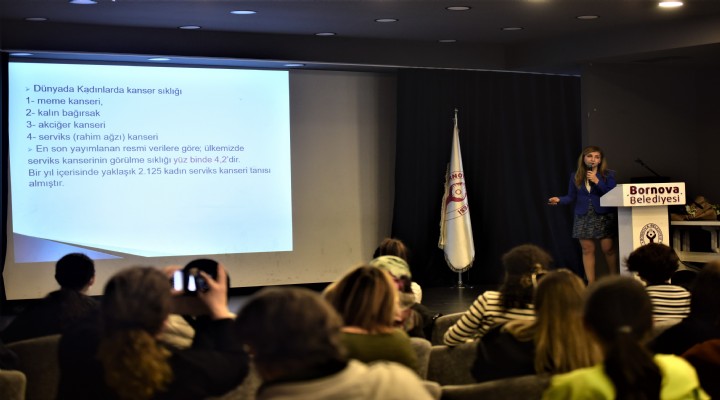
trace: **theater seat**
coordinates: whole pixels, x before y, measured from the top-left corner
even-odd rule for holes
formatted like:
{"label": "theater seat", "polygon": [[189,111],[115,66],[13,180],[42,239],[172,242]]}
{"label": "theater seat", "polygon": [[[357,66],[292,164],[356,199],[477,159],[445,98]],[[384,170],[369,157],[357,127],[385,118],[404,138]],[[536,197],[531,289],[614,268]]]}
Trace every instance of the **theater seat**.
{"label": "theater seat", "polygon": [[25,375],[21,371],[11,370],[0,370],[0,399],[7,400],[25,400],[26,388],[27,381]]}
{"label": "theater seat", "polygon": [[441,385],[457,385],[474,383],[476,382],[470,371],[473,364],[477,356],[477,341],[465,343],[454,347],[449,347],[444,345],[432,347],[430,354],[427,379],[433,381],[437,382]]}
{"label": "theater seat", "polygon": [[435,320],[432,333],[431,340],[432,345],[444,345],[443,338],[445,333],[456,321],[460,319],[464,312],[459,312],[457,313],[449,314],[441,316]]}
{"label": "theater seat", "polygon": [[462,385],[450,385],[442,387],[442,400],[471,400],[482,399],[505,400],[516,400],[520,399],[525,400],[541,399],[544,390],[548,387],[550,379],[550,375],[542,374],[544,375],[529,375],[479,383]]}
{"label": "theater seat", "polygon": [[42,400],[55,399],[57,391],[59,380],[58,347],[60,335],[50,335],[6,344],[6,347],[14,352],[18,357],[18,369],[25,374],[27,381],[26,400]]}

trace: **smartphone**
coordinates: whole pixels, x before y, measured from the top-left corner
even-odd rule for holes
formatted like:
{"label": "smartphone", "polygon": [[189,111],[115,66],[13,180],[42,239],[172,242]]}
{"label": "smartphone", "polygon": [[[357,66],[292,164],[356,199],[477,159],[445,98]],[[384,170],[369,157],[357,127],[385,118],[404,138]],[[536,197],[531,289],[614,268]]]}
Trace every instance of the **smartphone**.
{"label": "smartphone", "polygon": [[197,268],[192,268],[189,270],[186,289],[187,292],[196,292],[198,291],[205,292],[209,290],[209,287],[206,281],[199,272],[201,271]]}
{"label": "smartphone", "polygon": [[209,290],[206,280],[199,274],[199,270],[196,268],[191,268],[186,275],[183,270],[178,270],[174,272],[171,281],[172,286],[174,290],[184,292],[190,294],[194,294],[199,290],[203,292]]}

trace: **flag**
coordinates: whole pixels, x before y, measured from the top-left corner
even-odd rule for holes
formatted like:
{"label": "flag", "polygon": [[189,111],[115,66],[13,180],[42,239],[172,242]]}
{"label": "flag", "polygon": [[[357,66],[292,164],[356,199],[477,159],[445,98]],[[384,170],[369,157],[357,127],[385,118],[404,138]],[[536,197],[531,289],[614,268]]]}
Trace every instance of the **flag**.
{"label": "flag", "polygon": [[440,237],[438,245],[444,252],[446,261],[451,269],[456,272],[463,272],[471,268],[474,260],[475,252],[472,229],[460,149],[457,110],[455,114],[451,158],[446,174],[445,190],[442,202],[441,225]]}

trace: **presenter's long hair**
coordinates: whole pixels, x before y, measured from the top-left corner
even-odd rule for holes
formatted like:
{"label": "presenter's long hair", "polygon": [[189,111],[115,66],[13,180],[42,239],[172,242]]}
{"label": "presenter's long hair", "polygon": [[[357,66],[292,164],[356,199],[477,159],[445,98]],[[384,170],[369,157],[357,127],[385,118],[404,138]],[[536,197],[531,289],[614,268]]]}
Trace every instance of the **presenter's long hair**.
{"label": "presenter's long hair", "polygon": [[624,400],[632,400],[659,399],[662,377],[658,366],[654,363],[653,356],[644,346],[644,342],[652,327],[652,303],[642,284],[634,278],[615,276],[601,279],[592,287],[586,303],[584,319],[586,325],[598,339],[604,354],[604,370],[614,385],[617,399]]}
{"label": "presenter's long hair", "polygon": [[601,156],[601,162],[598,168],[598,172],[601,178],[605,180],[608,174],[608,171],[606,159],[604,152],[600,147],[596,146],[586,146],[582,151],[579,157],[578,157],[576,173],[575,174],[575,183],[576,187],[580,187],[584,184],[587,174],[589,170],[586,165],[584,161],[584,157],[588,154],[594,152],[599,152]]}
{"label": "presenter's long hair", "polygon": [[98,352],[98,357],[104,367],[105,381],[121,400],[142,400],[152,398],[156,393],[165,389],[172,379],[172,370],[168,363],[170,352],[159,345],[155,339],[156,334],[162,329],[164,322],[169,314],[171,305],[171,290],[169,281],[163,273],[151,267],[135,267],[118,272],[106,285],[101,305],[102,335]]}

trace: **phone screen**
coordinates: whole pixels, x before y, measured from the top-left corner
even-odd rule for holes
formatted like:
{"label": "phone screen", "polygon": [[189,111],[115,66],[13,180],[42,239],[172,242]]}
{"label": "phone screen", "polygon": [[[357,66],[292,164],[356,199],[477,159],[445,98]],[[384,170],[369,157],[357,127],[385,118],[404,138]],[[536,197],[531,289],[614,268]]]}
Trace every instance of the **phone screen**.
{"label": "phone screen", "polygon": [[190,292],[196,292],[197,290],[196,280],[194,275],[189,275],[188,278],[187,291]]}
{"label": "phone screen", "polygon": [[184,289],[183,278],[183,272],[182,270],[178,270],[173,273],[173,274],[171,282],[172,286],[175,291],[181,291]]}

